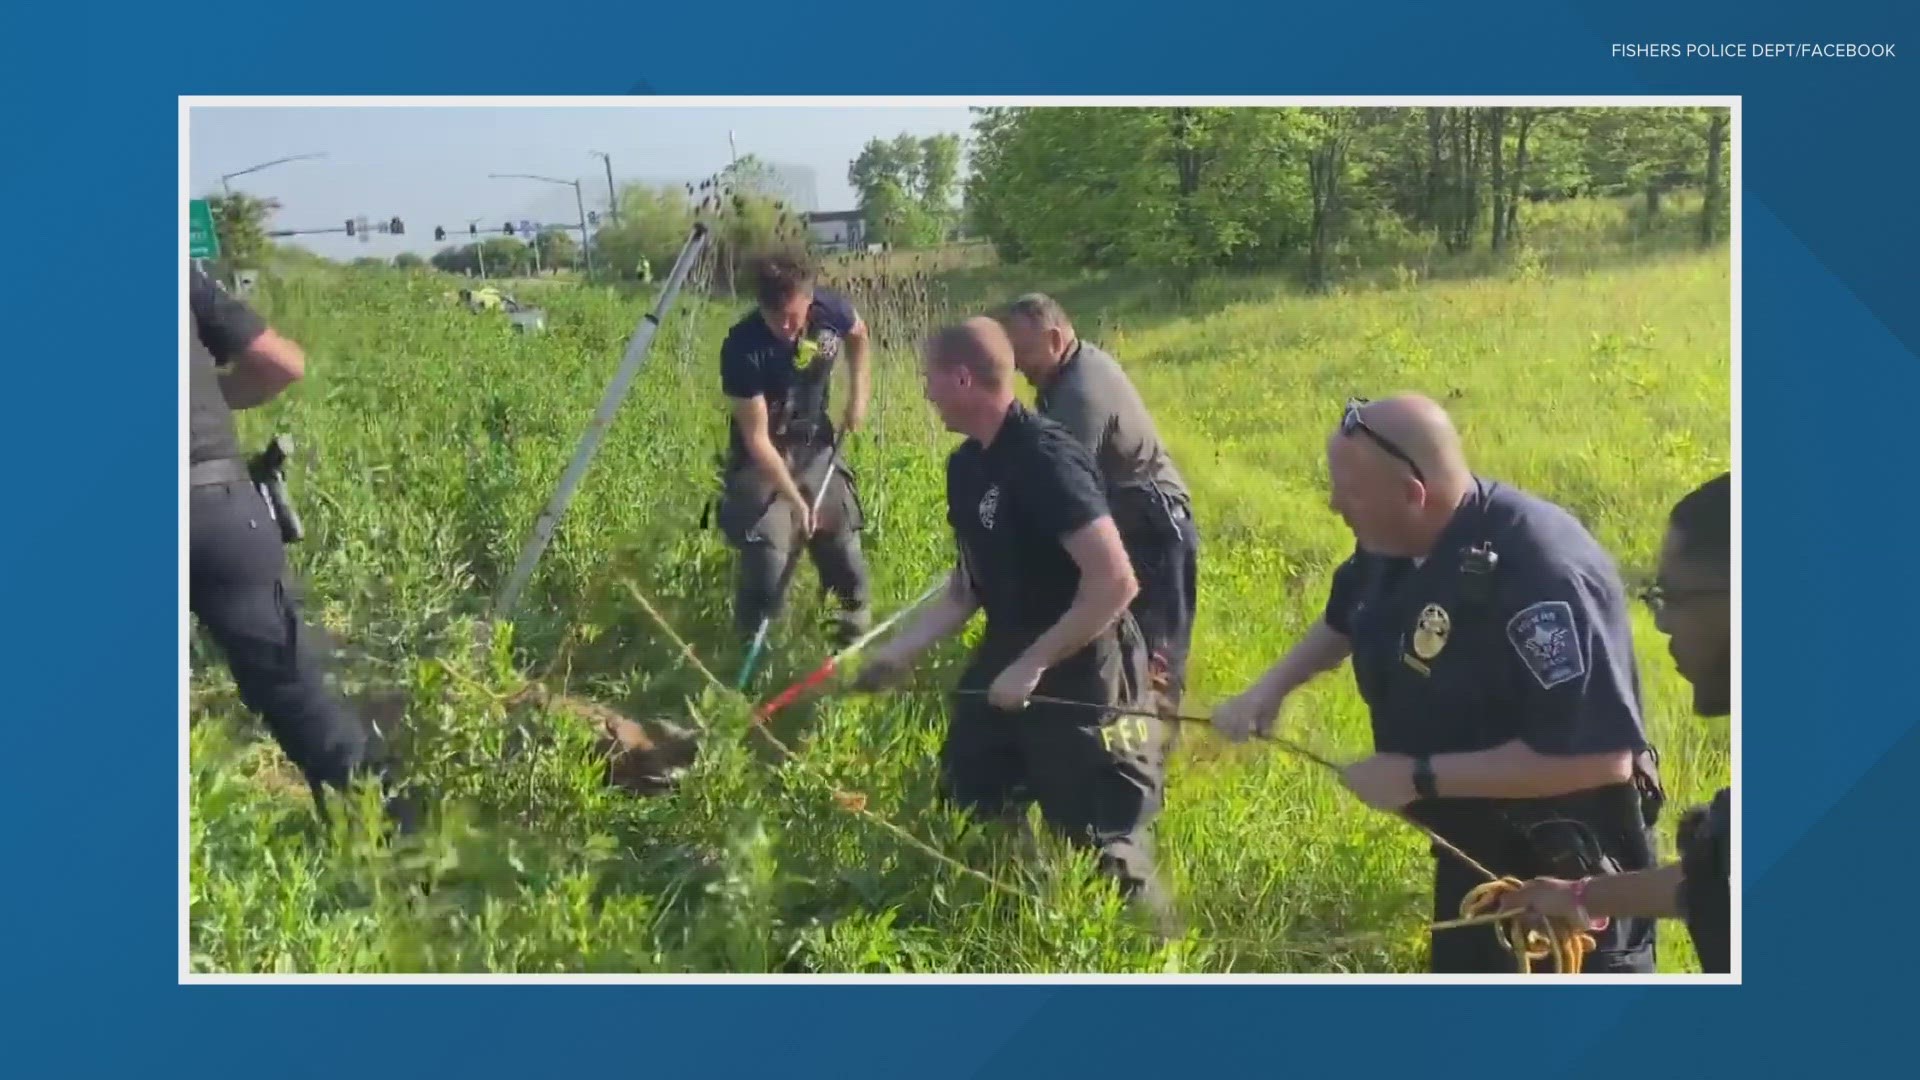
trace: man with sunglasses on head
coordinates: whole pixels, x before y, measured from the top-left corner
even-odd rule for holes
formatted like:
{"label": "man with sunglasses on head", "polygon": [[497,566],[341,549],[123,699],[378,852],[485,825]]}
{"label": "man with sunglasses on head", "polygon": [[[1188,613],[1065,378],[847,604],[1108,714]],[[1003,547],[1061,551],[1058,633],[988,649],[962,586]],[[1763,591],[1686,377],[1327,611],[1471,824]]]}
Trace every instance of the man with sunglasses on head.
{"label": "man with sunglasses on head", "polygon": [[[1370,711],[1375,754],[1345,768],[1344,781],[1360,799],[1380,810],[1404,812],[1498,875],[1526,878],[1545,875],[1579,878],[1651,867],[1659,793],[1641,714],[1626,589],[1611,559],[1575,517],[1548,501],[1472,473],[1447,413],[1428,397],[1405,395],[1376,402],[1351,400],[1327,444],[1332,504],[1355,536],[1356,550],[1336,571],[1321,618],[1292,650],[1250,688],[1214,712],[1213,725],[1234,741],[1271,728],[1288,693],[1351,656],[1357,686]],[[1433,933],[1429,966],[1436,973],[1511,973],[1517,964],[1489,925]],[[1586,972],[1652,972],[1655,958],[1655,923],[1629,917],[1597,930]],[[1434,919],[1457,918],[1465,896],[1485,878],[1435,844]]]}
{"label": "man with sunglasses on head", "polygon": [[[1527,908],[1540,915],[1594,920],[1630,916],[1684,919],[1705,973],[1730,972],[1730,789],[1722,787],[1707,806],[1690,811],[1679,828],[1680,861],[1651,870],[1570,880],[1548,877],[1535,879],[1507,898],[1504,906]],[[1730,474],[1723,473],[1683,497],[1670,512],[1655,583],[1645,592],[1679,673],[1692,685],[1696,715],[1727,716],[1731,711],[1730,586]]]}

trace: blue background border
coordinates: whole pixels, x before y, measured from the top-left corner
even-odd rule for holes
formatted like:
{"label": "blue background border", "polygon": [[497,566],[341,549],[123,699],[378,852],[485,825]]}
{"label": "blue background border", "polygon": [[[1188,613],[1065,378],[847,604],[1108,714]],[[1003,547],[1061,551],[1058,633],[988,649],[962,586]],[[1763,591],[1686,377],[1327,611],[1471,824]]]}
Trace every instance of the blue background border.
{"label": "blue background border", "polygon": [[[1159,9],[1106,4],[1083,16],[1032,4],[715,6],[515,5],[479,0],[444,13],[359,3],[279,7],[23,8],[9,43],[7,203],[16,216],[9,328],[12,616],[4,632],[15,688],[7,752],[9,972],[28,1005],[7,1010],[19,1076],[169,1064],[196,1073],[427,1069],[548,1074],[594,1058],[632,1071],[918,1073],[930,1076],[1222,1066],[1240,1070],[1456,1073],[1543,1066],[1553,1073],[1710,1075],[1759,1061],[1788,1071],[1846,1063],[1905,1034],[1898,937],[1882,953],[1846,923],[1909,912],[1916,891],[1909,791],[1920,766],[1910,689],[1920,590],[1897,531],[1915,455],[1908,404],[1920,384],[1914,253],[1912,112],[1920,50],[1910,5],[1821,2],[1789,17],[1757,4],[1560,3]],[[1727,93],[1743,95],[1745,635],[1745,986],[1741,988],[1069,987],[182,988],[177,987],[177,450],[179,222],[176,95],[200,93]],[[1611,41],[1892,41],[1910,54],[1895,60],[1613,60]],[[104,286],[94,276],[105,251],[134,255],[151,276]]]}

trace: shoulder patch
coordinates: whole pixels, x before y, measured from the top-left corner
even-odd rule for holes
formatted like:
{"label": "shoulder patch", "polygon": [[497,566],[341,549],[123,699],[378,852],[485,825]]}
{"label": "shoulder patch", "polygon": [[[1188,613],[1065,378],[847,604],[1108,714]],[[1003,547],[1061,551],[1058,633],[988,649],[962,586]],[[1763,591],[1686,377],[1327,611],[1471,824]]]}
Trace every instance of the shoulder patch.
{"label": "shoulder patch", "polygon": [[1544,689],[1550,689],[1580,677],[1587,672],[1581,652],[1572,607],[1566,600],[1539,601],[1521,610],[1510,619],[1506,628],[1507,637],[1526,667]]}

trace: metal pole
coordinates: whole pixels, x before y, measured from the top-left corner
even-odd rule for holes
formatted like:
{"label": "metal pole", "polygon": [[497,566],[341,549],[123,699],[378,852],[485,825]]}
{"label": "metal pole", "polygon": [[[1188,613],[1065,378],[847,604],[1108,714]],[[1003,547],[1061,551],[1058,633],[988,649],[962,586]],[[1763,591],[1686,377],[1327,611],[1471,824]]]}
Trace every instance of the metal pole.
{"label": "metal pole", "polygon": [[582,237],[582,249],[586,264],[587,277],[590,282],[593,277],[593,264],[585,211],[581,191],[580,183],[576,180],[573,184],[576,195],[576,201],[579,214]]}
{"label": "metal pole", "polygon": [[[470,232],[470,236],[478,237],[474,243],[475,251],[482,280],[487,280],[487,276],[484,252],[484,238],[475,233]],[[477,223],[478,219],[473,219],[469,221],[470,231]]]}
{"label": "metal pole", "polygon": [[645,359],[662,320],[693,267],[709,233],[705,224],[696,222],[653,309],[644,316],[630,340],[620,366],[609,385],[556,490],[539,519],[493,608],[493,618],[503,618],[511,614],[614,416]]}
{"label": "metal pole", "polygon": [[592,153],[602,158],[605,168],[609,198],[609,214],[615,225],[619,224],[619,209],[617,205],[617,197],[609,154],[597,151]]}

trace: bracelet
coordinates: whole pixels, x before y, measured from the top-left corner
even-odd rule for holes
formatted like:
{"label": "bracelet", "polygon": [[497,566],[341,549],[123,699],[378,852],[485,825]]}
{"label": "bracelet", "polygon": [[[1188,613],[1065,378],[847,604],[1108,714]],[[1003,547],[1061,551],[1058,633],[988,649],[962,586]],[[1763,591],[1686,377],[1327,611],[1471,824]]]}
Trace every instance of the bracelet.
{"label": "bracelet", "polygon": [[1586,891],[1592,880],[1591,875],[1574,881],[1569,888],[1569,892],[1581,912],[1588,915],[1587,922],[1590,930],[1597,932],[1604,931],[1610,924],[1610,919],[1606,917],[1594,918],[1587,912]]}

